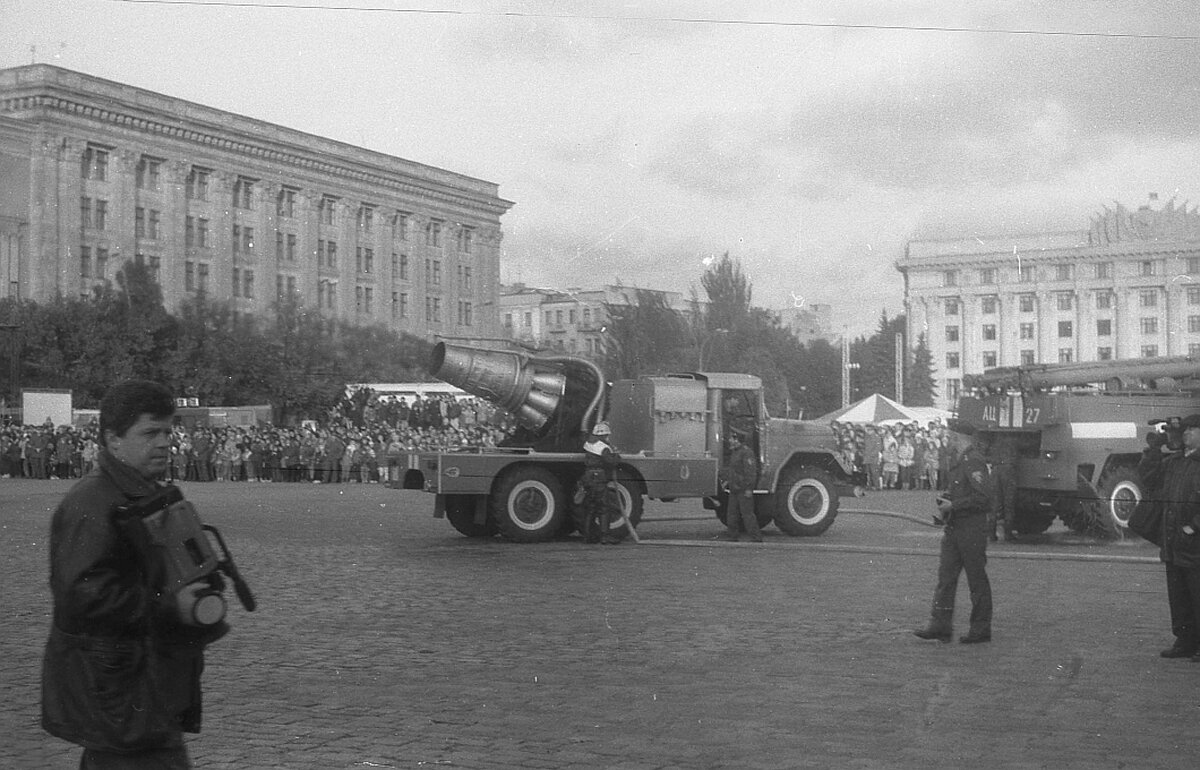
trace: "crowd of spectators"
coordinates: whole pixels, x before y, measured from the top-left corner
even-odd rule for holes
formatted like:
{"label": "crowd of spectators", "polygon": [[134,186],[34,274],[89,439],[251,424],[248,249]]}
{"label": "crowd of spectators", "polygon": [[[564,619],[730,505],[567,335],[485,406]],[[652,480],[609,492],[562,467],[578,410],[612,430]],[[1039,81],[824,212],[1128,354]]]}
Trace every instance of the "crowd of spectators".
{"label": "crowd of spectators", "polygon": [[[448,396],[384,399],[369,393],[365,398],[349,398],[318,421],[307,421],[297,426],[251,425],[247,426],[177,425],[173,437],[170,477],[173,481],[317,482],[387,482],[398,478],[403,455],[412,451],[484,448],[499,444],[512,432],[511,416],[479,399]],[[78,426],[31,426],[7,425],[0,429],[0,478],[68,479],[81,477],[93,468],[99,449],[97,424]]]}
{"label": "crowd of spectators", "polygon": [[852,465],[870,490],[932,490],[943,489],[946,472],[953,460],[950,456],[945,428],[939,421],[933,421],[922,427],[918,422],[892,422],[880,424],[860,424],[840,423],[835,421],[831,424],[844,460]]}

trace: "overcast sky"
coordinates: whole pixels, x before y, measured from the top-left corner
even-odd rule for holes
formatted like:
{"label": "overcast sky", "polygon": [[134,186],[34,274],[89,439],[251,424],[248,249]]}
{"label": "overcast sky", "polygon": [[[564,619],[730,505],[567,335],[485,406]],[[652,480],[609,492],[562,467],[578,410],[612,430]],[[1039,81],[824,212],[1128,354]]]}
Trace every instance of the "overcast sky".
{"label": "overcast sky", "polygon": [[698,285],[707,260],[727,252],[742,262],[757,305],[778,308],[800,302],[833,304],[836,326],[858,336],[903,309],[901,277],[893,267],[907,240],[1085,229],[1091,216],[1115,200],[1135,208],[1156,191],[1160,201],[1200,203],[1200,18],[1194,2],[927,2],[913,1],[571,2],[564,0],[220,0],[0,0],[0,67],[50,63],[492,181],[515,207],[503,218],[502,279],[560,288],[616,283],[684,291]]}

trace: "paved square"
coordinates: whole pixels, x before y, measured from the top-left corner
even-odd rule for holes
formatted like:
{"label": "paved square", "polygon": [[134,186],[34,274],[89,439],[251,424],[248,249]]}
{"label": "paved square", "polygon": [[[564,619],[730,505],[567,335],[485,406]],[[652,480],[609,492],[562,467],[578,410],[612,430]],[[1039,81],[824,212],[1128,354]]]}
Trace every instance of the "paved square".
{"label": "paved square", "polygon": [[[648,504],[641,545],[588,546],[576,539],[532,546],[466,539],[431,514],[432,497],[370,485],[241,484],[188,484],[184,491],[222,532],[259,599],[258,613],[231,608],[232,634],[209,649],[204,732],[189,742],[196,767],[296,770],[358,768],[1071,768],[1194,768],[1198,742],[1200,665],[1157,657],[1170,641],[1162,569],[1146,544],[1097,545],[1065,538],[992,549],[989,565],[996,598],[995,642],[976,646],[920,642],[909,631],[926,620],[936,565],[937,531],[906,518],[855,513],[870,509],[925,517],[929,493],[896,493],[842,501],[844,511],[824,537],[796,540],[769,528],[764,545],[712,543],[721,526],[694,501]],[[45,543],[49,515],[68,483],[0,480],[0,566],[8,618],[0,627],[5,673],[0,685],[0,769],[75,768],[79,750],[43,734],[38,726],[38,669],[49,616]],[[965,580],[958,605],[965,615]]]}

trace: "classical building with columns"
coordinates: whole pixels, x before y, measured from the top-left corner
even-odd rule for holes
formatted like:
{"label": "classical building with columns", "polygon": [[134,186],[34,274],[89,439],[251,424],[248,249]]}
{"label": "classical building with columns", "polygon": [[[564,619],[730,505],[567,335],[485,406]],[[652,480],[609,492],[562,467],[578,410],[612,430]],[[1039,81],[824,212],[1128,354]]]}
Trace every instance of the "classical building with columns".
{"label": "classical building with columns", "polygon": [[424,336],[492,337],[498,334],[500,218],[513,204],[499,197],[497,184],[61,68],[39,64],[0,70],[0,296],[43,301],[59,295],[85,295],[106,282],[130,259],[146,264],[159,281],[168,310],[199,293],[229,304],[238,313],[262,314],[289,297],[332,318]]}
{"label": "classical building with columns", "polygon": [[1076,232],[1046,233],[1015,237],[912,241],[896,265],[904,280],[908,343],[912,348],[922,333],[933,356],[938,407],[954,408],[964,376],[999,366],[1200,354],[1200,215],[1195,207],[1177,206],[1173,200],[1156,207],[1153,194],[1149,203],[1133,210],[1119,204],[1093,215],[1089,227]]}

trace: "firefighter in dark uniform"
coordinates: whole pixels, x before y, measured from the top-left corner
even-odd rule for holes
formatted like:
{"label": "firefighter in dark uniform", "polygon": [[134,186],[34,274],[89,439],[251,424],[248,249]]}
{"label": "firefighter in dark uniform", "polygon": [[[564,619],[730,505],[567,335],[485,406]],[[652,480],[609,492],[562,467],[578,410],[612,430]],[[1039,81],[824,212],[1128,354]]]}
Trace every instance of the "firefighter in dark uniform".
{"label": "firefighter in dark uniform", "polygon": [[1139,470],[1150,494],[1161,502],[1163,519],[1159,542],[1161,560],[1165,563],[1168,600],[1174,644],[1160,653],[1163,658],[1190,658],[1192,662],[1200,662],[1200,413],[1184,417],[1180,424],[1182,435],[1182,451],[1173,451],[1175,447],[1154,442],[1145,454]]}
{"label": "firefighter in dark uniform", "polygon": [[987,466],[975,442],[975,428],[957,419],[949,422],[951,444],[958,450],[957,460],[949,469],[946,492],[938,498],[938,515],[934,521],[944,523],[937,580],[930,622],[926,627],[913,631],[920,638],[949,642],[952,635],[952,620],[959,574],[965,571],[971,596],[972,608],[968,633],[958,640],[966,644],[986,642],[991,640],[992,598],[990,584],[986,571],[986,548],[988,540],[988,512],[992,506]]}
{"label": "firefighter in dark uniform", "polygon": [[583,534],[586,541],[592,543],[615,544],[621,539],[610,533],[611,528],[620,518],[619,502],[614,499],[615,495],[609,484],[615,484],[615,471],[620,459],[610,443],[611,430],[607,422],[596,422],[584,446],[584,472],[581,481],[583,490]]}
{"label": "firefighter in dark uniform", "polygon": [[737,428],[732,428],[729,435],[730,452],[727,464],[726,479],[728,491],[726,513],[726,521],[727,531],[723,538],[730,540],[739,540],[743,529],[746,538],[754,542],[762,542],[763,538],[755,515],[752,491],[757,480],[758,469],[754,453],[746,443],[746,432]]}
{"label": "firefighter in dark uniform", "polygon": [[989,541],[994,542],[998,541],[997,528],[1002,527],[1004,541],[1012,542],[1016,540],[1016,532],[1014,527],[1016,482],[1015,473],[1016,450],[1014,435],[997,433],[992,435],[991,443],[988,450],[988,459],[991,470],[993,490],[993,504],[989,512]]}

